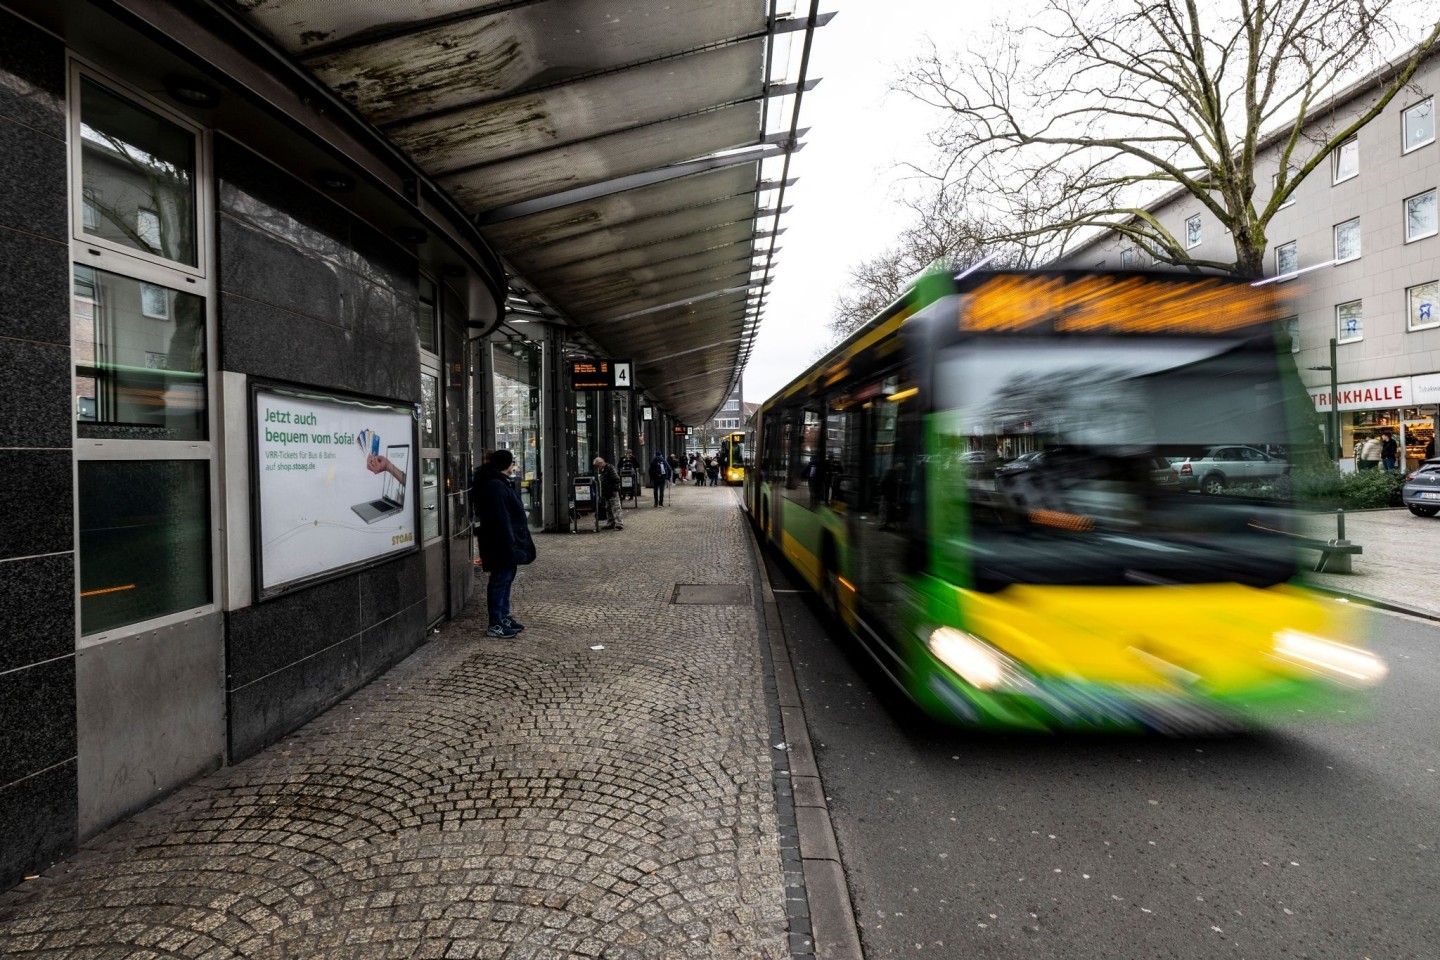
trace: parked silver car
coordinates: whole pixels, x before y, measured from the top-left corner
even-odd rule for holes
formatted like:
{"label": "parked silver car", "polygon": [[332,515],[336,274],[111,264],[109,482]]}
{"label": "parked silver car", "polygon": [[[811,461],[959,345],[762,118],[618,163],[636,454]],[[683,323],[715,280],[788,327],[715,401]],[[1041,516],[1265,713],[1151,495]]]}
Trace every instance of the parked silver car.
{"label": "parked silver car", "polygon": [[1219,494],[1229,485],[1253,483],[1276,479],[1288,475],[1291,466],[1287,460],[1274,456],[1254,447],[1242,445],[1221,445],[1208,448],[1202,457],[1191,457],[1175,465],[1182,489],[1198,489],[1209,494]]}
{"label": "parked silver car", "polygon": [[1415,515],[1425,517],[1434,517],[1440,510],[1440,458],[1427,459],[1414,471],[1406,475],[1402,490],[1402,502]]}

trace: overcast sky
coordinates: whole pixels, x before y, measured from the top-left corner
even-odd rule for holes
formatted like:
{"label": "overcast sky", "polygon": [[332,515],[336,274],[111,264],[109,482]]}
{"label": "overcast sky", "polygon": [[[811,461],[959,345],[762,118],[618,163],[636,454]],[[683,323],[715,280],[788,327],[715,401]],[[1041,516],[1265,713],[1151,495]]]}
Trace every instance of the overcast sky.
{"label": "overcast sky", "polygon": [[940,119],[934,111],[888,90],[900,67],[920,50],[927,33],[947,48],[962,48],[970,30],[982,30],[989,21],[990,0],[885,0],[823,0],[821,10],[838,10],[838,16],[815,34],[809,75],[823,81],[802,99],[800,126],[811,128],[803,149],[792,158],[790,175],[800,181],[786,192],[785,203],[794,207],[782,220],[781,248],[762,325],[744,377],[745,400],[763,401],[811,364],[826,340],[833,303],[851,267],[889,245],[908,219],[896,200],[900,163],[926,150],[925,134]]}

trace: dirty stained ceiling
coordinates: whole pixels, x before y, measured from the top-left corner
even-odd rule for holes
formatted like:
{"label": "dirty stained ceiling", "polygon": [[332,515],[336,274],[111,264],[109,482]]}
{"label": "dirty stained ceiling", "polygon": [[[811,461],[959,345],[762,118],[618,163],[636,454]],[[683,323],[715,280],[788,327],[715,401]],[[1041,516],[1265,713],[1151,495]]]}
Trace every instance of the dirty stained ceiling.
{"label": "dirty stained ceiling", "polygon": [[[253,26],[295,57],[405,151],[472,216],[513,275],[511,307],[560,318],[609,357],[634,360],[638,385],[682,422],[701,423],[721,406],[744,365],[758,324],[784,189],[783,160],[795,148],[805,60],[789,88],[780,83],[785,49],[807,49],[817,18],[809,0],[575,0],[224,0]],[[783,15],[798,1],[800,20]]]}

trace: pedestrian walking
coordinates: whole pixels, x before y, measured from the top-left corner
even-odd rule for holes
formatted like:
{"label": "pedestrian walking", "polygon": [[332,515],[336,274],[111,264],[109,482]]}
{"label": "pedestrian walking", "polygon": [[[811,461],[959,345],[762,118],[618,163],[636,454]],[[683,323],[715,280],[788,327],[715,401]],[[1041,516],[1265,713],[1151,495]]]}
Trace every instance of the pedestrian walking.
{"label": "pedestrian walking", "polygon": [[1380,439],[1372,436],[1364,441],[1361,447],[1358,464],[1358,468],[1363,471],[1379,468],[1382,455],[1382,443]]}
{"label": "pedestrian walking", "polygon": [[512,451],[501,449],[492,452],[476,472],[472,482],[471,499],[474,516],[478,526],[477,535],[482,563],[488,574],[487,593],[488,637],[513,638],[526,627],[512,616],[510,605],[512,586],[520,566],[535,560],[536,551],[523,504],[511,478],[515,465]]}
{"label": "pedestrian walking", "polygon": [[649,467],[649,476],[653,490],[654,506],[659,507],[664,506],[665,491],[670,474],[669,464],[661,453],[657,452],[654,460]]}
{"label": "pedestrian walking", "polygon": [[709,485],[713,487],[719,485],[720,465],[717,457],[711,456],[707,461],[707,472],[709,476]]}
{"label": "pedestrian walking", "polygon": [[1398,459],[1398,443],[1390,430],[1382,430],[1381,458],[1384,470],[1391,473],[1397,469]]}
{"label": "pedestrian walking", "polygon": [[596,457],[592,464],[600,484],[601,499],[605,503],[609,519],[605,528],[610,529],[623,530],[623,520],[621,512],[620,477],[614,466],[608,464],[603,457]]}

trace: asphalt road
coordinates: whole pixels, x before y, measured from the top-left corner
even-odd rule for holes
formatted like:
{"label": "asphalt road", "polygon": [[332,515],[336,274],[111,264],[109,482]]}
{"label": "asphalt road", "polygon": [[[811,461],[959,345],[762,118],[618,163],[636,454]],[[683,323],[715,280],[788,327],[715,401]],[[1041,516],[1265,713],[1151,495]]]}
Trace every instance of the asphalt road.
{"label": "asphalt road", "polygon": [[939,731],[917,720],[898,696],[888,695],[863,651],[839,643],[794,579],[768,560],[868,959],[915,956],[1084,960],[1091,958],[1316,958],[1436,960],[1440,953],[1440,625],[1376,612],[1371,637],[1392,668],[1371,716],[1347,724],[1319,726],[1298,723],[1259,734],[1203,741],[1150,738],[994,738]]}

